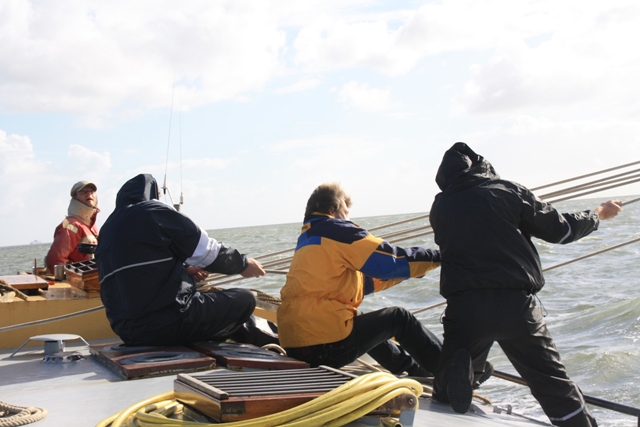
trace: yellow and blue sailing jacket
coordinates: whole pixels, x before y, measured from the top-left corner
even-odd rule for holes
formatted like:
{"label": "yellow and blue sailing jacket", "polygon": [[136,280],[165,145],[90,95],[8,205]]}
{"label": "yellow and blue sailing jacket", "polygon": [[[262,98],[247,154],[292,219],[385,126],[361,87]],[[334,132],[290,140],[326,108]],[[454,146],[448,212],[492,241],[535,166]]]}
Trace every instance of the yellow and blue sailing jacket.
{"label": "yellow and blue sailing jacket", "polygon": [[279,340],[283,347],[294,348],[336,342],[346,338],[351,332],[354,318],[365,294],[384,290],[408,278],[420,277],[440,266],[440,251],[419,247],[403,248],[391,245],[387,242],[370,234],[367,230],[348,220],[337,219],[329,215],[315,213],[305,220],[290,267],[286,282],[281,291],[282,302],[277,312]]}

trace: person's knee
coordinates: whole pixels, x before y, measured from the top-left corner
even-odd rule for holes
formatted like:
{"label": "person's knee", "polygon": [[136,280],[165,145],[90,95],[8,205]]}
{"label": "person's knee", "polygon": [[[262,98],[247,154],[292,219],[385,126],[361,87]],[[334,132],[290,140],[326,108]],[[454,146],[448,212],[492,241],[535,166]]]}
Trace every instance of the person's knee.
{"label": "person's knee", "polygon": [[423,328],[420,322],[409,311],[402,307],[389,307],[384,309],[384,313],[383,316],[388,324],[389,324],[396,339],[400,339],[400,337],[415,330]]}
{"label": "person's knee", "polygon": [[396,306],[392,306],[394,307],[389,307],[382,309],[382,310],[386,316],[389,316],[395,318],[405,319],[412,318],[413,316],[408,310],[402,307]]}
{"label": "person's knee", "polygon": [[400,322],[404,325],[413,325],[410,327],[415,327],[422,324],[409,310],[402,307],[393,307],[393,312],[395,321]]}
{"label": "person's knee", "polygon": [[253,310],[257,304],[257,299],[253,292],[249,290],[240,288],[234,288],[226,291],[231,297],[235,300],[238,305],[245,307],[250,307],[251,310]]}

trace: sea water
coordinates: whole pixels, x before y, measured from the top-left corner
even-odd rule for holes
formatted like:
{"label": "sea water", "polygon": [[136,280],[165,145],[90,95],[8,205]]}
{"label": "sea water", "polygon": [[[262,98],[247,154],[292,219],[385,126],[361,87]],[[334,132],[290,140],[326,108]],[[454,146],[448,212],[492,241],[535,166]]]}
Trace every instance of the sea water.
{"label": "sea water", "polygon": [[[546,321],[570,376],[580,387],[585,395],[634,407],[640,407],[640,283],[640,242],[546,271],[546,285],[538,295],[547,313]],[[534,240],[545,269],[613,246],[640,237],[640,202],[624,206],[623,212],[613,220],[602,221],[598,230],[577,242],[566,245],[556,245]],[[252,257],[256,257],[294,248],[301,224],[296,223],[213,230],[208,231],[210,235]],[[370,311],[389,306],[402,306],[413,312],[443,301],[438,291],[439,269],[422,278],[407,280],[390,289],[366,297],[360,309]],[[512,406],[514,412],[547,421],[544,414],[526,386],[492,377],[477,391],[497,405]],[[19,271],[31,271],[34,261],[42,267],[49,243],[0,248],[0,275],[15,274]],[[263,278],[243,280],[226,285],[255,289],[277,297],[286,277],[280,274],[269,274]],[[589,406],[601,426],[638,426],[636,417],[593,406]],[[423,215],[423,213],[359,218],[353,220],[368,229]],[[435,334],[442,336],[440,320],[443,310],[441,306],[415,315]],[[489,356],[496,370],[518,375],[496,343]],[[560,211],[569,212],[595,207],[602,199],[561,202],[555,205]],[[377,237],[408,228],[428,225],[428,219],[424,218],[413,222],[372,231]],[[397,241],[397,245],[434,247],[433,234]],[[291,256],[290,252],[278,256],[285,258]],[[620,198],[631,201],[634,196]]]}

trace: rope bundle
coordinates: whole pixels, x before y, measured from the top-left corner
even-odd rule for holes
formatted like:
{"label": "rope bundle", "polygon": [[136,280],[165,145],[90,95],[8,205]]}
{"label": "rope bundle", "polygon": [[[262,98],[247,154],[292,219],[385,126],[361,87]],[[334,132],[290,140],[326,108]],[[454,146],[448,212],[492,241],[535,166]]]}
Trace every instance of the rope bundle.
{"label": "rope bundle", "polygon": [[[422,385],[414,380],[397,378],[391,374],[379,372],[360,376],[317,398],[288,410],[249,420],[224,423],[225,427],[268,427],[285,426],[289,427],[330,426],[342,426],[364,416],[392,399],[400,396],[407,397],[414,409],[418,406],[417,400],[423,391]],[[182,405],[177,402],[173,392],[166,392],[140,402],[100,422],[96,427],[116,427],[132,425],[143,427],[187,427],[214,427],[222,425],[179,420],[168,417],[181,411]]]}
{"label": "rope bundle", "polygon": [[47,415],[47,410],[31,406],[27,407],[19,406],[6,403],[0,401],[0,427],[10,427],[26,425],[40,420]]}

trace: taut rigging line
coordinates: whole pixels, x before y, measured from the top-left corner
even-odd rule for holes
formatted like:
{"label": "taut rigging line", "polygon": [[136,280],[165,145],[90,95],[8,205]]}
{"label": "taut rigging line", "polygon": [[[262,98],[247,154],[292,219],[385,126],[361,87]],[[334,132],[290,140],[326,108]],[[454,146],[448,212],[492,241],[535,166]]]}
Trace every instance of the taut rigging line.
{"label": "taut rigging line", "polygon": [[[631,184],[640,181],[640,168],[587,182],[582,184],[576,185],[542,195],[540,198],[544,200],[555,197],[563,197],[549,201],[552,203],[577,198],[582,196]],[[378,235],[392,244],[433,234],[432,230],[430,225],[422,225]],[[640,160],[630,163],[571,178],[533,188],[532,192],[538,190],[572,182],[602,174],[619,170],[640,164]],[[263,266],[269,274],[287,274],[284,266],[288,266],[293,256],[285,257],[261,262]],[[370,228],[369,231],[375,231],[428,218],[429,214],[423,214],[418,216],[399,221]],[[212,274],[205,281],[210,283],[215,281],[217,285],[230,283],[245,279],[239,276],[230,278],[224,275]],[[262,260],[292,252],[296,248],[289,248],[275,252],[256,256],[255,259]],[[636,242],[638,238],[595,253],[562,264],[567,264],[613,249]],[[640,197],[623,202],[627,205],[639,201]],[[203,291],[211,287],[213,285],[200,285]]]}
{"label": "taut rigging line", "polygon": [[[624,246],[638,242],[640,238],[636,238],[627,241],[604,249],[582,256],[545,268],[541,271],[545,272],[579,261],[613,250],[617,249]],[[432,305],[412,312],[414,315],[446,304],[446,300]]]}

